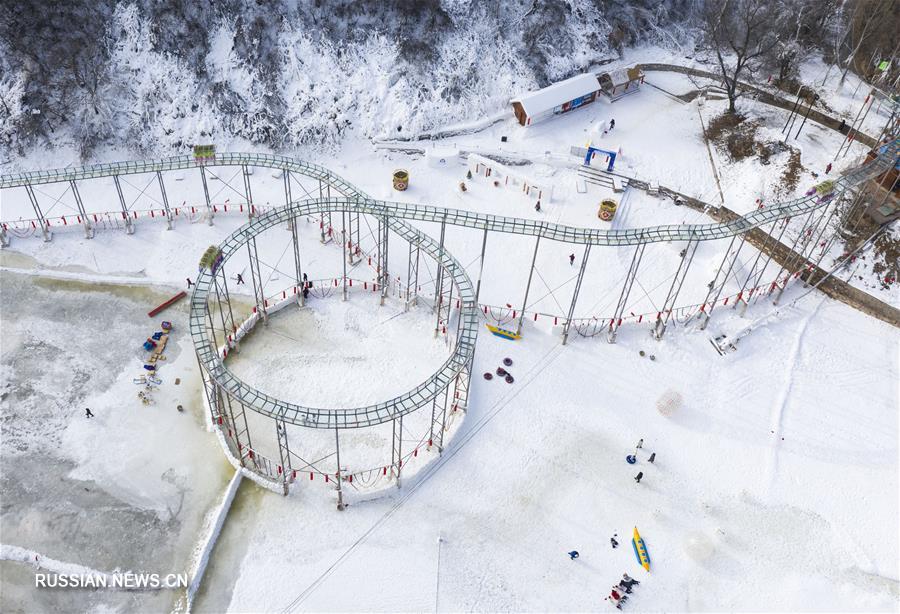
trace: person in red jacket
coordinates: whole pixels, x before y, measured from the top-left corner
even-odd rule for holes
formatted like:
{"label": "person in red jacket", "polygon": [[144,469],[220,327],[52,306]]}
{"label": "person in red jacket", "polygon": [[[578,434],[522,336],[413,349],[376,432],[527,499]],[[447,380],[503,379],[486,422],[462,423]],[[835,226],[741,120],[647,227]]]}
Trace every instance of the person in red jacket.
{"label": "person in red jacket", "polygon": [[620,610],[623,603],[627,600],[627,596],[620,594],[615,587],[611,591],[610,595],[604,599],[606,600],[610,600],[615,607]]}

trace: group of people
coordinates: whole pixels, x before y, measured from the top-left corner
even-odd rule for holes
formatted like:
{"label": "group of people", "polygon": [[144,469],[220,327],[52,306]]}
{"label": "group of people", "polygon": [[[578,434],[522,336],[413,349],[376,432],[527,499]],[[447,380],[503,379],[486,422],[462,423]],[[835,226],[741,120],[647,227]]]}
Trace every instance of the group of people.
{"label": "group of people", "polygon": [[617,584],[612,587],[610,595],[604,599],[611,602],[616,608],[621,610],[623,605],[628,599],[628,595],[632,593],[633,587],[640,584],[640,582],[630,577],[627,573],[623,573],[622,579]]}
{"label": "group of people", "polygon": [[[612,587],[611,594],[604,599],[611,601],[616,608],[621,610],[621,606],[628,600],[628,594],[632,594],[633,588],[641,583],[630,577],[627,573],[623,573],[622,578],[617,584]],[[567,553],[573,561],[580,556],[578,550],[574,550]],[[611,540],[613,548],[617,547],[618,543],[615,539],[615,534]]]}
{"label": "group of people", "polygon": [[[637,444],[635,451],[633,455],[628,455],[626,458],[629,464],[633,464],[637,462],[637,458],[638,450],[643,449],[643,439],[641,438]],[[634,478],[636,483],[640,483],[643,477],[643,472],[640,470]],[[649,463],[654,464],[656,457],[656,453],[654,452],[650,454],[648,459]]]}

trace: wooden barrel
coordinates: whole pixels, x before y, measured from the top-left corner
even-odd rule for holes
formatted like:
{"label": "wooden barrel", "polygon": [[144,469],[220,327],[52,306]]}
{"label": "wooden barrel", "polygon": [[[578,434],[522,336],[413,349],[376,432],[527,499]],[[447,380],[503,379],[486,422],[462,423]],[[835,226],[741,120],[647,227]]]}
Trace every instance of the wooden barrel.
{"label": "wooden barrel", "polygon": [[599,218],[604,221],[610,221],[614,218],[617,208],[617,201],[610,199],[605,199],[601,201],[598,213]]}
{"label": "wooden barrel", "polygon": [[409,182],[409,172],[404,169],[399,169],[394,171],[393,176],[393,186],[395,190],[400,191],[404,191],[408,188]]}

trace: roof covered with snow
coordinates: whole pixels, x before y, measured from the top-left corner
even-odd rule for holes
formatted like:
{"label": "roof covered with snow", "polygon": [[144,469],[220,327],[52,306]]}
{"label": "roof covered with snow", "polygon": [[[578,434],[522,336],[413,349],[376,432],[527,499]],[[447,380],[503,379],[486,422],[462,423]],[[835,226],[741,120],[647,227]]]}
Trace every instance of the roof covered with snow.
{"label": "roof covered with snow", "polygon": [[639,66],[632,68],[622,68],[601,74],[599,78],[601,82],[603,81],[608,77],[615,86],[620,85],[640,79],[643,74]]}
{"label": "roof covered with snow", "polygon": [[519,102],[529,116],[534,116],[549,110],[580,97],[600,90],[599,82],[593,74],[587,73],[572,77],[563,81],[556,83],[537,91],[528,93],[522,96],[515,98],[510,102]]}

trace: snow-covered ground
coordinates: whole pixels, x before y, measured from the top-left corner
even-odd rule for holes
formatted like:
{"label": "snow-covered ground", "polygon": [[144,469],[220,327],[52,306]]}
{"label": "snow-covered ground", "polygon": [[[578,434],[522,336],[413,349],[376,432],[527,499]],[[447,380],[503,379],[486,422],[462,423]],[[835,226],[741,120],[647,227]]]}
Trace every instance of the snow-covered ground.
{"label": "snow-covered ground", "polygon": [[[516,384],[474,378],[468,411],[441,458],[430,452],[402,488],[334,512],[332,489],[322,481],[298,482],[286,499],[243,481],[195,603],[196,611],[595,610],[610,606],[602,599],[625,570],[642,581],[629,604],[636,610],[896,610],[900,592],[898,540],[898,331],[814,293],[741,341],[737,352],[721,358],[708,342],[710,333],[731,332],[772,309],[763,299],[741,316],[718,308],[707,332],[672,325],[661,343],[651,339],[647,322],[622,327],[617,345],[576,335],[563,347],[546,314],[566,313],[583,249],[547,241],[540,244],[523,340],[513,343],[482,333],[476,354],[476,376],[511,356]],[[164,314],[176,327],[153,406],[144,407],[136,397],[142,342],[158,325],[145,312],[184,285],[204,248],[241,226],[243,216],[218,215],[213,226],[180,218],[170,232],[159,221],[139,219],[135,235],[102,229],[89,241],[77,230],[58,230],[52,242],[16,237],[2,257],[3,481],[2,542],[87,568],[169,572],[187,570],[205,518],[233,473],[203,422],[202,391],[186,327],[186,303]],[[330,406],[376,399],[411,386],[432,371],[447,352],[432,336],[433,319],[426,304],[405,314],[392,299],[383,307],[357,287],[343,304],[338,292],[313,299],[307,310],[278,313],[266,330],[254,331],[230,368],[285,398]],[[623,195],[595,186],[579,194],[573,165],[528,164],[515,169],[555,189],[535,212],[533,199],[467,174],[462,161],[432,168],[424,156],[378,151],[368,142],[348,141],[334,157],[316,159],[373,196],[597,228],[600,198],[620,199],[617,228],[708,221],[702,214],[631,189]],[[584,145],[594,125],[616,118],[616,128],[601,141],[623,152],[616,169],[717,204],[720,196],[700,127],[723,103],[684,104],[651,87],[612,105],[600,102],[525,131],[509,119],[477,133],[425,145],[534,157]],[[171,607],[180,596],[36,591],[20,563],[3,562],[2,610],[63,608],[155,611]],[[480,301],[520,309],[535,240],[524,236],[489,236]],[[712,151],[727,206],[741,213],[770,198],[784,161],[730,163]],[[575,317],[610,316],[633,250],[594,248]],[[649,245],[626,313],[654,313],[665,297],[683,245]],[[274,227],[258,242],[267,294],[291,286],[290,233]],[[338,247],[320,244],[316,219],[300,226],[304,265],[312,280],[339,278],[342,260]],[[701,245],[678,304],[701,303],[726,247],[722,241]],[[796,145],[807,169],[822,169],[841,137],[808,124]],[[446,247],[477,278],[482,234],[448,227]],[[198,205],[203,199],[199,176],[185,172],[166,180],[171,203]],[[111,180],[80,183],[87,211],[114,211],[118,206]],[[268,170],[257,170],[252,177],[255,202],[281,204],[283,182]],[[227,168],[211,183],[214,202],[239,201],[240,177]],[[31,217],[24,190],[3,191],[2,218]],[[649,576],[638,567],[627,539],[636,525],[645,539],[654,565]],[[58,215],[74,206],[63,187],[46,186],[38,193]],[[777,139],[784,112],[757,106],[763,137]],[[146,178],[122,186],[139,209],[155,207]],[[677,94],[694,86],[680,75],[658,73],[648,79]],[[680,392],[684,404],[670,417],[657,412],[657,400],[668,391]],[[395,240],[390,256],[392,275],[405,275],[406,247]],[[411,190],[393,192],[389,174],[400,166],[411,171]],[[363,259],[348,275],[370,281],[374,274]],[[634,467],[624,460],[641,437],[645,444]],[[736,270],[747,268],[757,252],[746,246]],[[228,265],[231,275],[245,267],[240,254]],[[422,266],[423,294],[433,273]],[[733,278],[722,295],[738,291]],[[783,304],[801,293],[791,287]],[[437,237],[436,224],[420,227]],[[608,546],[615,532],[622,546]]]}
{"label": "snow-covered ground", "polygon": [[[718,357],[702,334],[677,332],[658,345],[643,333],[626,334],[616,346],[590,341],[562,347],[555,338],[535,334],[516,346],[487,336],[480,341],[475,371],[491,370],[507,354],[515,360],[516,385],[479,381],[462,431],[435,470],[389,497],[334,512],[314,492],[285,499],[242,491],[243,505],[226,526],[222,551],[236,554],[234,562],[211,573],[198,611],[213,611],[227,602],[234,611],[296,609],[318,611],[405,611],[440,610],[590,611],[603,609],[605,592],[625,571],[643,581],[632,598],[634,610],[895,610],[898,596],[897,543],[897,356],[896,331],[814,295],[793,315],[758,333],[732,357]],[[635,525],[646,539],[654,566],[648,576],[637,565],[627,537]],[[669,389],[682,393],[685,405],[670,418],[658,414],[655,401]],[[636,466],[624,462],[640,437],[645,443]],[[612,551],[608,539],[616,532],[623,545]],[[655,363],[638,355],[639,348],[656,353]],[[577,548],[582,556],[573,563],[564,553]],[[438,577],[438,537],[444,537]],[[632,479],[637,471],[645,472],[640,485]]]}

